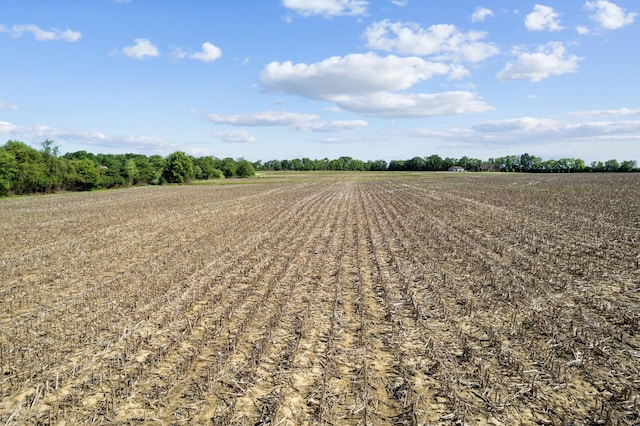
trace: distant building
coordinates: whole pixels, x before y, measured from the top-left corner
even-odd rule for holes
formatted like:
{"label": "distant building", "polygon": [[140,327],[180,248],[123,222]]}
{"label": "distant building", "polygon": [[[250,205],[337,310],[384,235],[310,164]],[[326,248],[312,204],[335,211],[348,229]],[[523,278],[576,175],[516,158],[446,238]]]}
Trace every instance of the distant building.
{"label": "distant building", "polygon": [[466,170],[463,167],[459,166],[453,166],[449,168],[448,171],[453,172],[463,172]]}

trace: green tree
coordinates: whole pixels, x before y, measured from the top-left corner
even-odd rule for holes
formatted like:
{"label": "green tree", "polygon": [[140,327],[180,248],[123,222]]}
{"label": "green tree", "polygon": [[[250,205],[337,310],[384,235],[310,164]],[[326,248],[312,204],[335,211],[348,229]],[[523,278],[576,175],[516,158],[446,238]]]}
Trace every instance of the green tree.
{"label": "green tree", "polygon": [[405,161],[403,160],[390,160],[388,170],[393,171],[401,171],[405,169]]}
{"label": "green tree", "polygon": [[77,191],[88,191],[100,187],[101,183],[101,174],[98,167],[94,162],[87,158],[79,160],[71,160],[69,172],[65,186],[70,190]]}
{"label": "green tree", "polygon": [[367,166],[368,170],[373,171],[383,171],[387,170],[387,162],[384,160],[375,160],[373,161],[369,161]]}
{"label": "green tree", "polygon": [[236,172],[236,176],[243,178],[246,178],[255,176],[255,170],[251,162],[243,159],[238,162]]}
{"label": "green tree", "polygon": [[430,156],[425,158],[425,170],[434,171],[440,171],[448,169],[444,166],[444,160],[438,155],[432,155]]}
{"label": "green tree", "polygon": [[98,166],[101,166],[101,172],[103,176],[101,186],[108,188],[124,186],[128,184],[124,168],[126,160],[125,156],[121,154],[97,154],[95,160]]}
{"label": "green tree", "polygon": [[129,158],[125,160],[124,169],[124,175],[127,180],[129,184],[134,184],[138,183],[140,174],[136,163],[133,158]]}
{"label": "green tree", "polygon": [[158,155],[153,155],[148,158],[151,171],[152,171],[153,179],[148,182],[152,184],[157,185],[163,183],[163,174],[166,164],[166,160],[162,156]]}
{"label": "green tree", "polygon": [[405,161],[404,168],[406,170],[415,171],[419,171],[426,170],[427,164],[427,162],[421,157],[417,157],[417,156]]}
{"label": "green tree", "polygon": [[223,173],[226,178],[231,178],[236,176],[238,164],[234,159],[230,158],[224,158],[222,161],[222,167],[221,169]]}
{"label": "green tree", "polygon": [[625,160],[620,163],[619,170],[625,172],[629,172],[635,170],[637,167],[637,162],[634,160]]}
{"label": "green tree", "polygon": [[4,146],[0,146],[0,196],[5,196],[9,194],[12,186],[12,182],[18,170],[18,165],[14,155],[10,152],[5,149]]}
{"label": "green tree", "polygon": [[610,160],[605,161],[604,168],[605,171],[610,172],[618,171],[620,167],[618,161],[614,159],[610,159]]}
{"label": "green tree", "polygon": [[195,175],[196,179],[206,180],[214,178],[218,178],[223,177],[221,170],[217,169],[214,158],[210,156],[205,156],[194,159],[194,168],[198,167],[200,171],[196,171]]}
{"label": "green tree", "polygon": [[191,158],[181,151],[177,151],[167,156],[166,163],[163,173],[163,177],[167,183],[185,183],[190,181],[194,176],[194,168]]}
{"label": "green tree", "polygon": [[23,142],[9,140],[4,147],[6,151],[14,156],[16,163],[16,170],[13,177],[11,185],[12,192],[19,194],[28,194],[41,192],[45,192],[50,183],[42,153]]}

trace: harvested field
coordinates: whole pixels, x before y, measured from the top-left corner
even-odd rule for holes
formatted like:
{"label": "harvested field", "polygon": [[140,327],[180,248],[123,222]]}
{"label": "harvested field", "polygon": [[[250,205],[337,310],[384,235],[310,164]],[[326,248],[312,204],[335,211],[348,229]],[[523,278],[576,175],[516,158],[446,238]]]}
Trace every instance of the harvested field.
{"label": "harvested field", "polygon": [[256,179],[247,184],[153,187],[0,200],[0,424],[46,424],[387,425],[492,424],[607,425],[640,425],[640,174],[535,175],[419,173],[286,175],[282,178]]}

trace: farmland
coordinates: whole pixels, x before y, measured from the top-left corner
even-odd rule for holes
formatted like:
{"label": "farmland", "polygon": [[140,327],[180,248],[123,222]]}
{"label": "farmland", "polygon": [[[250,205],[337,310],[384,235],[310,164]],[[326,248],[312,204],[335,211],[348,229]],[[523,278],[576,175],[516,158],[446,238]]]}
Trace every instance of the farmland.
{"label": "farmland", "polygon": [[0,424],[274,424],[283,425],[596,424],[640,424],[640,174],[575,174],[571,175],[396,173],[279,174],[238,184],[150,187],[0,200]]}

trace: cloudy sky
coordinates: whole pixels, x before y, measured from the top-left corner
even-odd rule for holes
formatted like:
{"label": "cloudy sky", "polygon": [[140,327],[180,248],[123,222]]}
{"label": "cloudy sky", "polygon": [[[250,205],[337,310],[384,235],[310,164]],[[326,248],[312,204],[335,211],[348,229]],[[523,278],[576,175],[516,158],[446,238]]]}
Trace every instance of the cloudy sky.
{"label": "cloudy sky", "polygon": [[364,160],[399,159],[438,154],[444,157],[470,156],[483,159],[526,152],[546,158],[578,157],[588,161],[614,159],[640,161],[640,4],[635,0],[508,1],[486,0],[440,2],[423,0],[236,0],[232,1],[114,0],[0,0],[0,143],[16,138],[36,146],[49,138],[65,152],[168,154],[179,149],[191,154],[264,160],[303,157],[316,158],[350,156]]}

